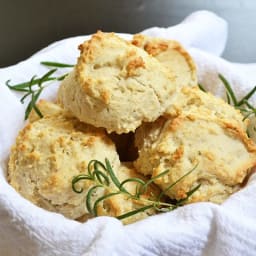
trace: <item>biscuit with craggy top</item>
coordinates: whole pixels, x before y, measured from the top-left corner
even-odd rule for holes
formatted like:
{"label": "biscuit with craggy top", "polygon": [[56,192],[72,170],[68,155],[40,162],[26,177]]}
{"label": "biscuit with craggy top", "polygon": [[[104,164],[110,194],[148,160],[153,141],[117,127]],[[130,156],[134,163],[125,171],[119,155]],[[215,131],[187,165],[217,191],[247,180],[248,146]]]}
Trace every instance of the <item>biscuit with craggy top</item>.
{"label": "biscuit with craggy top", "polygon": [[[170,106],[167,110],[164,117],[160,118],[152,124],[144,125],[136,131],[136,142],[137,146],[139,145],[140,154],[144,155],[145,159],[150,156],[150,151],[153,143],[159,138],[163,124],[168,119],[172,119],[181,116],[189,116],[194,119],[201,118],[202,115],[210,121],[226,123],[228,127],[233,127],[240,130],[244,133],[247,131],[248,123],[248,119],[244,119],[244,116],[240,112],[232,106],[228,104],[221,99],[216,97],[210,93],[202,92],[198,87],[194,87],[184,86],[178,91],[180,92],[174,94],[172,98],[172,102]],[[150,162],[144,161],[143,167],[143,173],[148,175],[152,171],[151,168]],[[144,142],[144,137],[148,138]],[[137,166],[140,171],[141,167]]]}
{"label": "biscuit with craggy top", "polygon": [[158,60],[162,65],[172,72],[174,72],[176,76],[176,82],[178,87],[189,86],[193,86],[197,85],[197,79],[196,66],[191,56],[180,43],[174,40],[169,40],[158,38],[154,38],[140,34],[133,35],[132,44],[143,49]]}
{"label": "biscuit with craggy top", "polygon": [[[246,133],[243,128],[236,126],[221,119],[216,118],[214,119],[210,118],[204,113],[180,115],[174,118],[168,119],[161,118],[152,124],[145,124],[136,131],[136,144],[139,150],[139,156],[135,163],[135,167],[142,173],[154,177],[168,169],[169,173],[155,180],[155,182],[170,198],[179,200],[186,198],[188,192],[201,184],[198,190],[191,196],[187,202],[208,201],[219,203],[223,202],[228,196],[239,189],[250,168],[256,164],[256,147],[252,140],[248,138]],[[184,177],[170,189],[168,189],[171,185],[182,177]]]}
{"label": "biscuit with craggy top", "polygon": [[141,49],[122,39],[113,33],[108,33],[98,32],[92,36],[90,40],[79,46],[81,52],[78,62],[73,71],[65,78],[60,87],[58,94],[58,100],[63,107],[68,110],[81,121],[88,123],[97,127],[102,127],[106,128],[108,132],[127,133],[135,130],[143,122],[148,122],[156,120],[167,108],[170,103],[170,98],[176,87],[175,74],[168,71],[154,58]]}
{"label": "biscuit with craggy top", "polygon": [[[14,145],[11,150],[8,172],[8,180],[13,187],[24,197],[39,206],[48,210],[60,213],[69,218],[74,219],[81,217],[88,214],[85,204],[85,193],[92,184],[89,182],[83,183],[84,192],[80,194],[75,193],[72,189],[71,184],[73,177],[82,173],[87,173],[87,166],[89,162],[94,159],[104,162],[105,158],[108,158],[114,170],[117,170],[120,164],[119,158],[114,145],[103,129],[96,128],[82,123],[75,118],[62,113],[57,105],[52,112],[57,110],[58,115],[48,116],[28,124],[19,134]],[[99,191],[100,195],[103,192]]]}

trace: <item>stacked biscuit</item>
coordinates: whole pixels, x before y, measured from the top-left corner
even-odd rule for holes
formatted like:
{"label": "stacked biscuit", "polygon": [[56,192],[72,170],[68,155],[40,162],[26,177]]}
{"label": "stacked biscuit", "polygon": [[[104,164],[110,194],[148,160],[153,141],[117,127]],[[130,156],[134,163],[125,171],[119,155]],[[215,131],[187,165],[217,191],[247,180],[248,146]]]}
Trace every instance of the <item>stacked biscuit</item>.
{"label": "stacked biscuit", "polygon": [[[71,183],[73,177],[86,172],[89,161],[95,159],[103,162],[107,157],[116,175],[121,181],[133,177],[144,179],[155,177],[169,168],[169,173],[153,180],[158,187],[152,185],[143,197],[156,197],[162,190],[172,201],[186,198],[189,191],[201,184],[198,190],[186,202],[210,201],[220,203],[239,188],[251,167],[256,164],[256,146],[246,133],[248,123],[243,117],[240,112],[220,99],[198,89],[195,64],[187,52],[178,42],[167,40],[149,38],[141,35],[135,35],[131,42],[126,41],[111,33],[98,32],[79,47],[81,54],[74,69],[61,84],[58,94],[58,105],[43,101],[39,102],[39,107],[44,116],[40,120],[33,112],[30,117],[30,122],[19,134],[10,156],[8,178],[11,185],[25,197],[43,208],[61,213],[71,219],[88,219],[90,215],[84,203],[86,193],[94,185],[92,181],[82,182],[83,193],[77,194],[72,190]],[[106,199],[97,208],[100,215],[118,216],[141,207],[138,202],[121,195]],[[133,222],[155,213],[152,209],[127,218],[126,223]],[[129,183],[129,190],[134,192],[137,184]],[[97,190],[96,196],[102,196],[107,191]],[[125,164],[123,160],[131,161]],[[171,189],[167,189],[174,184]]]}

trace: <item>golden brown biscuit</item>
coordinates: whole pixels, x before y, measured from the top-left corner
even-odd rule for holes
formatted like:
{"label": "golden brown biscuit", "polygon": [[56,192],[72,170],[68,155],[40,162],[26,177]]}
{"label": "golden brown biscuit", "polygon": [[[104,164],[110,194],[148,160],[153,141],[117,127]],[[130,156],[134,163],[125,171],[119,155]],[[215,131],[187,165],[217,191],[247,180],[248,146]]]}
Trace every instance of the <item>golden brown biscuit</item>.
{"label": "golden brown biscuit", "polygon": [[234,125],[219,118],[210,118],[204,113],[199,112],[195,115],[192,114],[180,115],[170,120],[162,118],[151,124],[145,124],[136,131],[136,143],[139,149],[139,156],[135,163],[137,170],[146,175],[150,174],[153,177],[168,169],[170,170],[168,174],[155,180],[155,183],[159,185],[161,189],[166,190],[169,186],[191,170],[195,168],[192,172],[180,181],[173,187],[165,192],[171,199],[181,199],[186,197],[186,193],[201,183],[201,187],[190,198],[188,202],[207,201],[218,203],[223,202],[231,193],[235,192],[243,181],[249,169],[256,164],[256,147],[252,140],[248,138],[246,133],[243,128]]}
{"label": "golden brown biscuit", "polygon": [[196,66],[192,58],[182,45],[178,42],[173,40],[166,40],[158,38],[154,38],[142,35],[143,34],[136,34],[133,38],[132,43],[138,47],[142,48],[151,55],[155,57],[161,64],[173,73],[174,72],[176,76],[177,87],[188,86],[193,86],[197,85],[197,79]]}
{"label": "golden brown biscuit", "polygon": [[106,128],[108,132],[125,133],[133,131],[143,122],[155,121],[167,108],[170,103],[169,100],[176,87],[175,75],[165,69],[156,59],[149,55],[143,50],[122,39],[113,33],[105,33],[99,32],[93,35],[91,39],[80,46],[81,54],[74,70],[61,84],[58,94],[58,99],[61,104],[75,116],[82,121],[93,125],[97,127],[102,127]]}
{"label": "golden brown biscuit", "polygon": [[[67,217],[74,219],[78,218],[88,213],[85,204],[85,194],[91,184],[90,182],[84,183],[85,188],[84,193],[78,194],[73,191],[71,185],[72,178],[78,174],[87,172],[87,166],[90,160],[96,159],[104,162],[104,158],[108,158],[115,171],[118,168],[120,163],[114,144],[108,137],[103,129],[96,128],[89,125],[83,124],[75,118],[59,113],[58,116],[54,115],[50,115],[28,124],[19,134],[11,151],[8,174],[8,179],[11,185],[21,194],[26,198],[36,204],[48,210],[61,213]],[[54,110],[59,109],[56,105]]]}

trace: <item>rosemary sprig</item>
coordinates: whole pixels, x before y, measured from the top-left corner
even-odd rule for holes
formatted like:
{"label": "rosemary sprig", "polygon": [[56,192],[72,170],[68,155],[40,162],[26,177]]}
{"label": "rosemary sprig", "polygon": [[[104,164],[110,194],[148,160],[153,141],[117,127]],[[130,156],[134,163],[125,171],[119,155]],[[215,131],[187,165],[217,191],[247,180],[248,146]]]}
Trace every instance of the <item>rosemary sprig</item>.
{"label": "rosemary sprig", "polygon": [[[148,198],[142,195],[146,192],[149,187],[149,185],[159,178],[167,174],[170,170],[165,170],[165,171],[147,181],[141,179],[136,177],[129,178],[124,180],[121,183],[118,178],[114,172],[108,159],[105,159],[105,164],[97,160],[93,160],[89,162],[87,169],[87,174],[82,174],[75,176],[72,180],[72,188],[74,192],[79,193],[83,193],[83,188],[77,187],[78,183],[82,180],[87,180],[91,181],[93,185],[89,189],[86,194],[85,198],[86,204],[87,209],[92,216],[98,216],[97,209],[99,204],[105,200],[114,196],[121,194],[127,197],[127,200],[133,200],[138,202],[138,204],[142,204],[143,206],[139,208],[115,217],[121,220],[152,208],[159,212],[163,212],[170,211],[184,204],[187,199],[201,186],[199,185],[187,192],[187,197],[174,203],[168,203],[161,200],[164,194],[193,171],[197,167],[195,167],[184,175],[171,185],[162,193],[159,196],[151,194]],[[130,192],[125,188],[125,184],[130,183],[128,182],[133,182],[137,183],[136,191],[134,194]],[[100,188],[105,191],[103,196],[99,196],[93,201],[93,194]]]}
{"label": "rosemary sprig", "polygon": [[9,80],[5,83],[8,88],[12,90],[24,93],[24,95],[20,100],[20,101],[23,105],[28,97],[30,99],[25,110],[25,115],[24,119],[27,120],[29,115],[33,109],[41,119],[43,116],[36,104],[42,92],[46,87],[46,84],[50,82],[63,80],[67,75],[69,73],[66,73],[60,76],[52,76],[58,69],[59,68],[70,68],[75,66],[73,65],[56,62],[43,61],[41,64],[50,67],[55,67],[38,78],[35,75],[28,81],[12,85],[10,83],[11,81]]}
{"label": "rosemary sprig", "polygon": [[[230,84],[227,80],[222,74],[218,74],[219,79],[220,79],[224,86],[226,90],[226,95],[227,103],[233,106],[237,109],[241,111],[241,112],[244,116],[244,120],[248,118],[252,115],[254,114],[256,117],[256,108],[249,103],[250,98],[255,94],[256,90],[256,86],[253,87],[242,99],[238,100],[236,95]],[[206,92],[206,90],[202,84],[198,84],[198,86],[202,91]]]}
{"label": "rosemary sprig", "polygon": [[232,104],[235,108],[239,109],[244,116],[244,120],[248,118],[253,114],[256,115],[256,108],[255,108],[249,103],[249,99],[253,96],[256,91],[256,86],[253,87],[242,99],[238,100],[232,87],[225,77],[223,75],[219,74],[219,77],[225,87],[226,91],[227,101],[231,106]]}

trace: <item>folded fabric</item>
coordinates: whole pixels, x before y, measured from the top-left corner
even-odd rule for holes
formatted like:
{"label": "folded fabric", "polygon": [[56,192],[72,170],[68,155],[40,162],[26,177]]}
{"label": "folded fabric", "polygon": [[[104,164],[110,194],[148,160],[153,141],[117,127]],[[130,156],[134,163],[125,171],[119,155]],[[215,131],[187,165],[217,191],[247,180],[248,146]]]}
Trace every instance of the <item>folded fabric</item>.
{"label": "folded fabric", "polygon": [[[17,193],[6,181],[6,165],[10,148],[14,142],[18,132],[24,125],[24,107],[19,101],[20,95],[9,90],[4,84],[10,77],[13,83],[29,80],[34,74],[43,74],[48,70],[39,63],[47,60],[70,63],[75,63],[78,56],[77,45],[90,37],[86,36],[79,36],[54,43],[25,61],[13,66],[0,69],[0,183],[0,255],[19,255],[23,256],[48,255],[143,255],[151,256],[162,255],[217,255],[256,255],[256,244],[255,240],[256,232],[256,176],[251,177],[246,187],[233,195],[221,205],[217,205],[210,203],[196,203],[185,206],[171,212],[160,214],[126,226],[116,219],[108,217],[100,217],[81,223],[67,219],[59,214],[46,211],[32,204]],[[219,73],[223,74],[231,83],[238,96],[242,97],[256,82],[256,65],[233,64],[218,57],[224,49],[227,37],[227,23],[221,18],[210,12],[200,11],[190,15],[179,25],[167,28],[151,28],[141,32],[148,35],[179,40],[187,47],[195,60],[198,67],[199,82],[215,94],[221,96],[225,96],[225,90],[218,77]],[[58,87],[57,83],[47,88],[41,97],[48,99],[54,99]],[[120,34],[125,38],[129,39],[132,35]]]}

